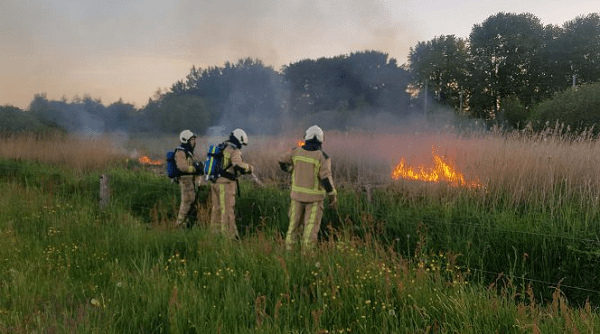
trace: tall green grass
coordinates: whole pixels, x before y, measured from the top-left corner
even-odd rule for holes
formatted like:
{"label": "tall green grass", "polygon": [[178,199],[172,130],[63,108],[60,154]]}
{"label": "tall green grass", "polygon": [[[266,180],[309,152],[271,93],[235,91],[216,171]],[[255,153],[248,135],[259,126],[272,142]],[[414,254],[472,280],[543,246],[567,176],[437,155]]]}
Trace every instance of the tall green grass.
{"label": "tall green grass", "polygon": [[[154,172],[137,166],[115,167],[101,172],[111,176],[111,204],[102,211],[98,205],[98,180],[100,172],[81,173],[72,169],[25,161],[0,160],[0,319],[0,332],[21,333],[326,333],[425,333],[448,332],[473,333],[537,333],[596,332],[600,329],[598,306],[591,302],[572,303],[563,286],[552,289],[548,299],[543,300],[525,272],[530,262],[541,261],[538,271],[551,262],[566,265],[570,255],[561,253],[577,246],[578,238],[557,242],[551,237],[565,232],[563,228],[551,228],[561,220],[545,222],[552,215],[538,216],[514,209],[509,205],[482,206],[479,193],[434,189],[438,197],[413,194],[410,189],[396,188],[376,190],[370,203],[364,193],[341,189],[339,211],[328,211],[323,222],[321,244],[315,253],[286,252],[282,238],[287,225],[288,190],[275,187],[257,188],[243,181],[237,208],[242,239],[234,243],[210,234],[205,227],[207,217],[201,214],[199,224],[188,232],[167,228],[177,208],[178,187]],[[596,275],[596,268],[585,269],[580,258],[578,275]],[[492,280],[476,273],[473,268],[496,272]],[[581,231],[581,239],[595,230],[590,227]],[[547,235],[548,240],[537,241],[534,233]],[[533,249],[525,261],[521,261],[525,249]],[[576,248],[593,256],[594,249]],[[503,275],[499,275],[494,266],[502,267]]]}

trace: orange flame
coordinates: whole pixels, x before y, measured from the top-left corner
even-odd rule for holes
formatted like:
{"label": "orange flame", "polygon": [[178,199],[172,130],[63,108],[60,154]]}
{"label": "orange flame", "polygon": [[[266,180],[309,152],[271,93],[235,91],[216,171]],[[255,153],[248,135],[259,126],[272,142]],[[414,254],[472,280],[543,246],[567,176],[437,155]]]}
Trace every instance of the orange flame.
{"label": "orange flame", "polygon": [[305,144],[303,140],[302,142],[301,140],[297,142],[297,146],[300,147],[301,147]]}
{"label": "orange flame", "polygon": [[142,156],[138,158],[138,159],[141,164],[150,165],[162,165],[162,161],[157,160],[153,160],[151,159],[147,156]]}
{"label": "orange flame", "polygon": [[406,166],[405,158],[402,158],[400,162],[392,172],[392,178],[396,180],[402,178],[412,180],[418,180],[428,182],[446,182],[455,187],[479,188],[483,186],[478,180],[467,180],[464,175],[449,163],[443,160],[442,157],[433,153],[434,165],[433,167],[429,167],[422,165],[420,165],[415,168]]}

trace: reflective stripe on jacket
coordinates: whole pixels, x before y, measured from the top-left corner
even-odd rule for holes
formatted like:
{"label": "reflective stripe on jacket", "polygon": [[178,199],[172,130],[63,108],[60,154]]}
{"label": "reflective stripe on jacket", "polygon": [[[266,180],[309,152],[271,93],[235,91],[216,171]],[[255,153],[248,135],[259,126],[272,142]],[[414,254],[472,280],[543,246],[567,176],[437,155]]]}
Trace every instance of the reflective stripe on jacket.
{"label": "reflective stripe on jacket", "polygon": [[292,180],[291,199],[303,202],[312,202],[324,200],[326,192],[321,184],[321,180],[328,178],[333,187],[331,167],[331,159],[327,157],[321,150],[310,151],[297,147],[288,152],[281,157],[279,162],[291,166]]}

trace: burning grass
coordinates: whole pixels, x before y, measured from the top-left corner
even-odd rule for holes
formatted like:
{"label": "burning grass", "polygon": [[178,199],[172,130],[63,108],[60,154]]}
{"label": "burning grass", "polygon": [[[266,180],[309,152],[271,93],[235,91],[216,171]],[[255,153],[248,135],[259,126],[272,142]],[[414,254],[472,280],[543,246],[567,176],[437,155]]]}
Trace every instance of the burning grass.
{"label": "burning grass", "polygon": [[392,172],[392,179],[397,180],[401,179],[410,180],[416,180],[426,182],[445,182],[454,187],[479,188],[484,186],[477,180],[467,180],[463,174],[456,168],[452,162],[446,160],[435,153],[435,148],[432,149],[432,154],[434,162],[433,166],[419,165],[416,167],[407,166],[404,158],[401,159],[400,163],[396,166]]}
{"label": "burning grass", "polygon": [[[402,188],[408,185],[413,188],[419,185],[431,189],[428,183],[436,183],[442,186],[485,189],[484,194],[508,196],[510,201],[516,204],[526,202],[546,203],[552,196],[576,196],[586,201],[597,202],[600,191],[600,179],[595,176],[600,174],[600,148],[594,140],[584,133],[579,137],[566,137],[561,135],[559,130],[550,130],[537,135],[525,132],[503,133],[497,132],[473,134],[437,133],[410,133],[400,131],[396,134],[384,133],[378,134],[355,132],[326,132],[323,150],[331,156],[335,183],[345,187],[360,187],[364,186]],[[277,157],[286,150],[296,146],[303,133],[299,131],[295,136],[272,138],[255,138],[244,151],[245,159],[256,165],[260,176],[281,183],[288,182],[285,175],[278,170]],[[403,163],[405,176],[392,173]],[[432,172],[437,166],[442,171]],[[419,175],[429,171],[429,176]],[[436,149],[432,155],[432,146]]]}

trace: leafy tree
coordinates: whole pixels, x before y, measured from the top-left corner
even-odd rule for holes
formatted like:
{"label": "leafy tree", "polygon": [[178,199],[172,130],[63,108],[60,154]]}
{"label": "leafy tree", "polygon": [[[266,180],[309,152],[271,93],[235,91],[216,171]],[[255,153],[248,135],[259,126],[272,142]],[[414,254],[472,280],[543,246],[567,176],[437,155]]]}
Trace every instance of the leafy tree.
{"label": "leafy tree", "polygon": [[582,84],[600,81],[600,14],[595,13],[585,16],[580,16],[573,20],[566,22],[563,26],[563,31],[559,39],[562,58],[564,63],[563,67],[569,71],[566,76],[576,75],[576,79],[578,83]]}
{"label": "leafy tree", "polygon": [[264,66],[260,60],[246,58],[234,63],[226,62],[223,67],[212,67],[202,70],[193,66],[185,81],[179,81],[172,86],[170,93],[176,95],[190,95],[206,99],[211,108],[209,125],[226,125],[231,127],[241,123],[247,129],[252,129],[252,133],[272,133],[278,131],[277,125],[283,109],[284,93],[281,75],[269,67]]}
{"label": "leafy tree", "polygon": [[41,132],[60,131],[60,129],[43,123],[32,114],[24,111],[16,107],[10,106],[0,106],[0,131],[19,132]]}
{"label": "leafy tree", "polygon": [[533,64],[538,68],[538,75],[537,82],[539,89],[536,99],[538,102],[551,97],[558,91],[564,90],[572,85],[570,65],[566,59],[564,40],[561,36],[563,35],[563,30],[559,26],[549,25],[544,28],[544,45],[538,52],[538,56],[534,59],[537,61]]}
{"label": "leafy tree", "polygon": [[517,14],[501,12],[488,18],[481,24],[477,24],[473,27],[470,37],[471,58],[469,63],[471,67],[470,85],[471,91],[470,106],[477,117],[494,118],[499,110],[501,99],[508,96],[514,95],[526,106],[533,105],[537,98],[535,93],[539,91],[538,80],[542,74],[536,66],[538,52],[544,44],[544,29],[538,18],[529,13]]}
{"label": "leafy tree", "polygon": [[572,86],[574,77],[577,84],[596,82],[600,81],[600,15],[596,13],[585,16],[580,16],[573,20],[566,22],[562,27],[550,26],[545,27],[545,46],[540,53],[541,64],[544,74],[540,79],[541,83],[541,94],[545,98],[551,97],[555,92],[563,90]]}
{"label": "leafy tree", "polygon": [[28,108],[32,115],[38,119],[43,123],[49,126],[56,127],[61,127],[66,130],[62,124],[65,117],[63,112],[56,106],[51,103],[47,98],[46,94],[35,94],[33,99]]}
{"label": "leafy tree", "polygon": [[355,107],[359,107],[365,103],[377,109],[384,109],[392,111],[396,113],[407,113],[406,107],[410,104],[410,96],[405,92],[410,81],[409,71],[397,65],[397,60],[393,58],[389,58],[388,54],[376,51],[365,51],[361,52],[351,53],[347,61],[347,66],[349,70],[354,76],[363,82],[356,87],[361,87],[361,90],[355,90],[352,101]]}
{"label": "leafy tree", "polygon": [[137,130],[141,129],[140,125],[144,123],[143,114],[137,111],[133,105],[123,102],[121,99],[107,107],[103,105],[100,99],[95,99],[88,95],[86,95],[82,98],[76,96],[69,102],[64,96],[60,101],[48,100],[45,94],[36,94],[29,106],[29,111],[41,121],[51,126],[59,126],[70,132],[99,133],[118,130],[126,131]]}
{"label": "leafy tree", "polygon": [[290,91],[289,105],[293,115],[298,119],[308,114],[330,110],[336,110],[344,112],[352,110],[370,110],[385,109],[397,112],[406,112],[400,106],[407,106],[409,102],[409,96],[406,92],[406,87],[409,82],[409,76],[406,70],[398,66],[395,59],[389,59],[387,54],[375,51],[365,51],[330,58],[308,59],[287,65],[283,69],[283,74]]}
{"label": "leafy tree", "polygon": [[438,103],[451,106],[456,110],[460,109],[462,100],[461,95],[466,87],[466,80],[468,75],[467,68],[467,63],[469,55],[466,41],[453,35],[437,37],[427,42],[419,42],[415,47],[410,49],[409,60],[409,67],[413,78],[412,85],[420,91],[424,91],[426,86],[428,91],[424,95],[429,97],[430,92]]}
{"label": "leafy tree", "polygon": [[304,115],[326,110],[348,109],[350,106],[351,89],[360,83],[344,65],[345,56],[339,56],[332,58],[327,58],[323,57],[316,60],[312,60],[308,59],[287,65],[283,69],[284,78],[290,89],[290,99],[291,111],[296,118],[302,118]]}
{"label": "leafy tree", "polygon": [[139,114],[136,109],[133,105],[128,103],[124,103],[122,99],[119,99],[118,101],[111,104],[105,108],[104,117],[106,123],[106,127],[110,129],[117,130],[131,130],[135,122],[133,121],[135,118],[139,118]]}
{"label": "leafy tree", "polygon": [[152,102],[146,110],[146,116],[150,118],[157,129],[162,132],[173,133],[178,133],[184,129],[189,129],[197,133],[202,133],[211,125],[209,120],[210,114],[206,101],[201,97],[190,95],[165,94],[160,100]]}

